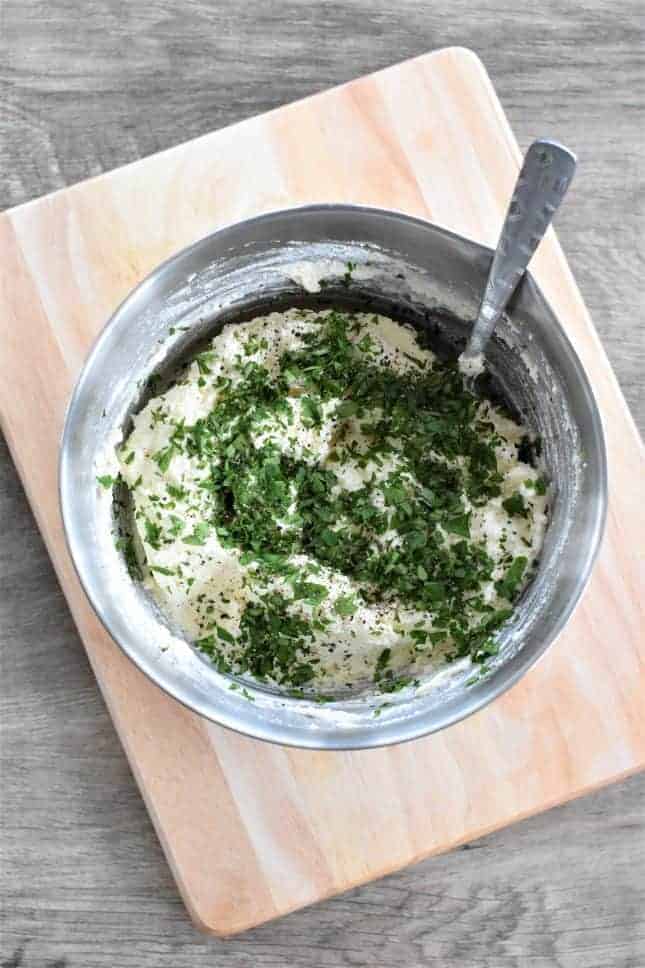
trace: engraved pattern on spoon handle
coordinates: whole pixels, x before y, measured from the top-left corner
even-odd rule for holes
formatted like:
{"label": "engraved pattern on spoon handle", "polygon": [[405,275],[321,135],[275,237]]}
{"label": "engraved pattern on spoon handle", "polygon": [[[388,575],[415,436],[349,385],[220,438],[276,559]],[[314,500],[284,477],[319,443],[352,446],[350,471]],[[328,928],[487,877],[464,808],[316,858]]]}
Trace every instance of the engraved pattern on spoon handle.
{"label": "engraved pattern on spoon handle", "polygon": [[539,139],[529,147],[516,183],[493,260],[477,320],[464,355],[471,357],[481,353],[530,261],[568,189],[576,167],[576,157],[562,145],[547,139]]}

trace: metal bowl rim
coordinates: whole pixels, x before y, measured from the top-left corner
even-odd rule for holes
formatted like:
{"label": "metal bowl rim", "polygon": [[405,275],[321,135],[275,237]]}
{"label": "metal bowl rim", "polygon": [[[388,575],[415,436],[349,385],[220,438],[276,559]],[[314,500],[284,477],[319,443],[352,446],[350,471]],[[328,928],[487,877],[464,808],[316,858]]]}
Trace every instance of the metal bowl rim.
{"label": "metal bowl rim", "polygon": [[[113,633],[113,626],[101,599],[92,589],[78,565],[72,524],[73,504],[68,486],[68,455],[74,410],[95,356],[126,306],[160,278],[169,268],[195,251],[234,229],[245,228],[279,217],[301,214],[347,213],[389,220],[394,218],[460,242],[465,242],[492,257],[492,248],[434,223],[399,210],[345,203],[315,203],[273,210],[222,226],[165,259],[126,295],[109,318],[91,345],[66,409],[58,465],[58,493],[66,545],[83,591],[104,628],[128,659],[164,692],[190,710],[210,721],[251,738],[296,748],[347,750],[375,748],[411,741],[455,724],[483,708],[506,692],[522,678],[562,633],[584,593],[601,546],[607,517],[608,495],[607,448],[601,415],[585,370],[562,324],[530,271],[526,272],[528,282],[549,309],[560,330],[560,336],[567,345],[577,378],[591,404],[590,413],[593,435],[595,439],[598,482],[597,508],[589,532],[588,550],[576,580],[576,588],[551,635],[532,649],[521,648],[506,664],[499,667],[492,678],[472,687],[461,702],[461,707],[455,714],[445,713],[442,718],[432,709],[399,723],[393,722],[380,732],[377,727],[370,730],[366,740],[347,741],[341,733],[334,739],[321,742],[313,730],[310,734],[300,729],[294,737],[294,727],[276,727],[275,722],[258,729],[244,729],[237,718],[222,714],[202,701],[189,698],[174,688],[170,677],[165,678],[132,648]],[[297,703],[297,699],[285,697],[285,701]]]}

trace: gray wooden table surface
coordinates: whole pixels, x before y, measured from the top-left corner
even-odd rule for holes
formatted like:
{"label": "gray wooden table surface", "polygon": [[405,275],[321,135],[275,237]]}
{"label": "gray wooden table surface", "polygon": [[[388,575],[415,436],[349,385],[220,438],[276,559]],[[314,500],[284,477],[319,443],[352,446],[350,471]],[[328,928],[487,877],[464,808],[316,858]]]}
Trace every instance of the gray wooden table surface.
{"label": "gray wooden table surface", "polygon": [[[2,916],[0,968],[298,968],[464,966],[475,968],[633,968],[645,966],[645,776],[637,777],[398,874],[227,942],[203,938],[190,925],[99,693],[4,444],[0,453],[0,541]],[[643,181],[643,9],[641,0],[579,3],[549,0],[537,4],[449,0],[315,0],[218,0],[0,0],[0,208],[8,207],[247,116],[439,46],[461,44],[475,49],[487,66],[522,145],[542,132],[558,137],[578,151],[582,167],[557,225],[561,239],[636,419],[644,426],[642,289]]]}

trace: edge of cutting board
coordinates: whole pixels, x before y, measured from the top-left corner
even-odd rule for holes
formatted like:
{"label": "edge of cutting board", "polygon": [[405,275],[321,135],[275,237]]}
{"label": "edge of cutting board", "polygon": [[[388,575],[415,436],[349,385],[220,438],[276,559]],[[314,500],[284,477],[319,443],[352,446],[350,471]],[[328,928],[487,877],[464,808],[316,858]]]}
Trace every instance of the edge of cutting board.
{"label": "edge of cutting board", "polygon": [[[218,135],[230,133],[258,119],[268,120],[288,109],[300,107],[323,97],[335,94],[356,84],[388,75],[408,65],[442,57],[448,55],[471,62],[478,70],[487,83],[499,110],[498,114],[503,120],[512,140],[514,136],[499,102],[490,77],[481,59],[472,49],[459,45],[451,45],[407,58],[367,74],[357,76],[341,83],[276,106],[260,114],[252,115],[169,146],[158,151],[72,183],[26,200],[0,211],[0,216],[11,216],[30,207],[49,201],[67,193],[123,175],[129,171],[144,166],[150,162],[160,160]],[[217,224],[217,229],[222,228],[231,223]],[[518,148],[518,157],[522,158]]]}

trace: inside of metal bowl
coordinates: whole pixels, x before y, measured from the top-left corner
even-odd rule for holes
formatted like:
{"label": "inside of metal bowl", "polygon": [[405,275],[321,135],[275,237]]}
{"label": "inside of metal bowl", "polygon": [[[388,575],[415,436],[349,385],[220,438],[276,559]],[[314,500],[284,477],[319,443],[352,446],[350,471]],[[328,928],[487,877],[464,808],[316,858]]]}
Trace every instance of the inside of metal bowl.
{"label": "inside of metal bowl", "polygon": [[86,510],[94,540],[92,555],[74,531],[78,514],[65,514],[65,487],[90,485],[80,468],[95,466],[104,447],[127,434],[133,413],[175,379],[182,366],[226,324],[292,306],[332,306],[382,312],[419,330],[437,354],[453,358],[463,347],[484,283],[491,253],[476,245],[416,220],[372,210],[320,207],[267,216],[220,232],[176,257],[155,273],[121,307],[92,353],[71,406],[61,470],[63,506],[70,544],[80,575],[99,615],[128,654],[164,688],[202,714],[253,735],[296,745],[334,747],[370,746],[399,741],[447,725],[486,703],[520,676],[561,630],[585,583],[602,526],[604,486],[604,449],[594,401],[579,363],[559,323],[531,279],[526,277],[487,351],[489,382],[486,392],[498,395],[543,442],[542,456],[549,481],[550,522],[537,572],[499,636],[499,651],[481,680],[466,662],[431,671],[421,684],[384,697],[366,683],[326,704],[291,697],[246,679],[244,696],[168,623],[146,591],[130,578],[113,541],[113,509],[95,497]]}
{"label": "inside of metal bowl", "polygon": [[[350,278],[332,275],[325,280],[326,284],[319,293],[294,293],[290,282],[286,291],[272,294],[268,299],[261,293],[250,293],[248,302],[238,307],[235,312],[218,314],[211,318],[205,318],[203,326],[186,330],[186,336],[164,356],[146,382],[138,400],[134,401],[122,428],[122,437],[126,438],[131,428],[132,418],[151,398],[162,393],[182,377],[184,370],[226,324],[237,325],[266,314],[296,307],[322,310],[329,308],[351,311],[381,313],[412,327],[422,334],[424,343],[443,360],[455,360],[464,345],[466,328],[464,321],[445,307],[430,308],[401,303],[396,296],[382,291],[382,283],[378,286],[355,285]],[[531,396],[525,392],[526,382],[513,386],[513,396],[509,395],[506,369],[512,370],[510,354],[501,351],[500,356],[502,381],[498,373],[488,369],[477,382],[478,391],[513,415],[518,422],[525,421],[537,429],[537,424],[531,412]],[[123,486],[115,493],[115,514],[119,536],[131,537],[134,533],[133,506],[128,488]],[[331,696],[338,700],[371,695],[374,691],[373,679],[357,679],[352,683],[341,684]],[[276,686],[247,677],[231,675],[231,679],[243,687],[252,687],[264,693],[282,696],[285,691]],[[158,612],[160,622],[168,620],[152,599],[149,606]],[[317,692],[314,686],[299,691],[316,699]],[[371,266],[367,260],[363,265],[365,279]],[[210,660],[197,650],[198,657],[210,666]],[[483,670],[475,668],[472,674],[481,675]],[[177,635],[182,635],[181,628],[173,628]],[[389,698],[381,693],[381,702]],[[434,663],[431,674],[438,672]],[[330,699],[330,692],[326,690],[325,698]]]}

